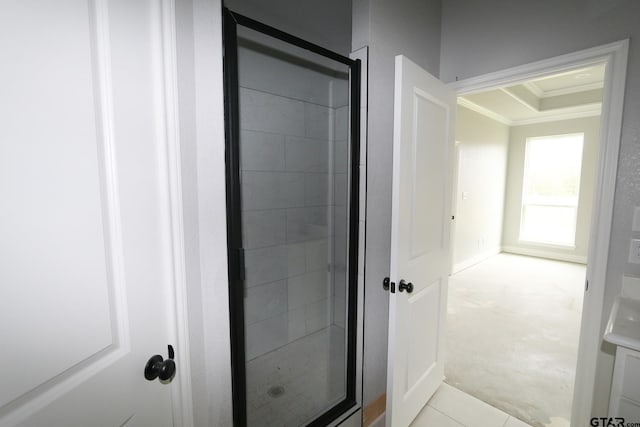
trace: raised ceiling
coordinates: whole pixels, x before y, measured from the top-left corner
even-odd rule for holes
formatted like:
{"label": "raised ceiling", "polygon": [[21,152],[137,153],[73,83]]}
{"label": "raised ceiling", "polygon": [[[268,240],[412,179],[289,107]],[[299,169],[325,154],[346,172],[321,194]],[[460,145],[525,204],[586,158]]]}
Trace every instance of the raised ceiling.
{"label": "raised ceiling", "polygon": [[531,80],[523,83],[483,92],[466,95],[458,98],[459,104],[508,125],[519,125],[566,119],[599,115],[601,110],[605,68],[603,64],[591,67],[572,70]]}

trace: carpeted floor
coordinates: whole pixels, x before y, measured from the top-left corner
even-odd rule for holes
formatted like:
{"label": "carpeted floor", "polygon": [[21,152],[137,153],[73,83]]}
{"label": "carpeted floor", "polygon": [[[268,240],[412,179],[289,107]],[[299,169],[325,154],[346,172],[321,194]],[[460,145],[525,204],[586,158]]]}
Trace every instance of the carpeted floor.
{"label": "carpeted floor", "polygon": [[533,426],[568,426],[569,422],[576,362],[585,272],[584,265],[502,253],[450,277],[447,326],[447,343],[446,382]]}

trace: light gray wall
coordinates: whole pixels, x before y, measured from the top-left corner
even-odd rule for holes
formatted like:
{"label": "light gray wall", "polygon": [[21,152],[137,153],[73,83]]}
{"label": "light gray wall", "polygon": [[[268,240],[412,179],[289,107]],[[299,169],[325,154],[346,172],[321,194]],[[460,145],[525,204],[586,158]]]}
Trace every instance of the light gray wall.
{"label": "light gray wall", "polygon": [[[479,1],[449,0],[443,3],[441,74],[443,81],[467,78],[631,37],[624,107],[623,124],[607,275],[603,320],[605,323],[615,295],[620,293],[622,274],[640,275],[640,266],[627,263],[633,206],[640,204],[640,175],[637,170],[640,154],[640,48],[640,26],[638,22],[640,3],[634,0],[565,0],[561,1],[493,0]],[[606,414],[613,364],[613,356],[610,351],[600,351],[593,414],[601,416]]]}
{"label": "light gray wall", "polygon": [[388,310],[388,294],[382,290],[381,280],[389,274],[391,211],[393,112],[394,57],[402,53],[437,77],[439,69],[440,47],[440,0],[353,0],[353,50],[369,45],[369,93],[367,166],[367,215],[366,234],[364,359],[363,364],[363,405],[367,405],[386,391]]}
{"label": "light gray wall", "polygon": [[[556,259],[578,262],[586,262],[591,221],[591,216],[600,143],[600,116],[519,126],[511,127],[509,147],[509,163],[503,234],[503,248],[506,252],[529,253]],[[532,137],[559,135],[573,133],[584,133],[582,160],[578,208],[576,223],[576,233],[575,248],[563,248],[520,242],[519,239],[526,139]]]}
{"label": "light gray wall", "polygon": [[453,273],[480,261],[488,256],[500,252],[502,237],[503,216],[505,196],[505,185],[509,144],[509,127],[505,125],[464,107],[458,106],[456,120],[456,135],[458,159],[458,169],[455,193],[455,216],[453,240]]}
{"label": "light gray wall", "polygon": [[351,28],[351,0],[325,0],[321,1],[305,0],[225,0],[225,4],[229,9],[312,42],[345,55],[350,54]]}

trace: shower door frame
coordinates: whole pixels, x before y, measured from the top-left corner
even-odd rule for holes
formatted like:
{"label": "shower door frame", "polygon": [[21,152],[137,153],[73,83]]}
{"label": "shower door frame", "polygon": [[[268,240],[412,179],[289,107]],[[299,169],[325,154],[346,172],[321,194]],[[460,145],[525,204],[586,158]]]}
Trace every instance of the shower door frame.
{"label": "shower door frame", "polygon": [[356,387],[358,280],[358,243],[360,156],[360,108],[361,60],[349,58],[255,20],[223,8],[223,31],[225,115],[225,148],[228,262],[230,324],[233,414],[234,426],[247,426],[244,300],[244,281],[245,277],[244,252],[242,240],[239,121],[239,94],[237,45],[237,25],[243,26],[343,64],[349,67],[350,115],[350,155],[348,253],[347,314],[347,330],[346,397],[330,408],[310,423],[310,427],[326,426],[357,405]]}

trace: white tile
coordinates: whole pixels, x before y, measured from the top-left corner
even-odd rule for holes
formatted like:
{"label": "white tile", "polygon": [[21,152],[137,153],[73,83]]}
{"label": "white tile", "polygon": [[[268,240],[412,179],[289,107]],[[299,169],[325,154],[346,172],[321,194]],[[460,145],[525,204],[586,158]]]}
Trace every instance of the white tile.
{"label": "white tile", "polygon": [[283,280],[275,282],[248,288],[245,295],[245,320],[247,325],[249,325],[286,312],[287,308],[287,294],[286,281]]}
{"label": "white tile", "polygon": [[334,312],[333,314],[334,318],[333,320],[334,324],[344,328],[346,324],[346,303],[344,299],[339,297],[334,297]]}
{"label": "white tile", "polygon": [[328,172],[329,158],[329,143],[327,139],[316,139],[287,136],[285,144],[285,170],[292,172]]}
{"label": "white tile", "polygon": [[305,246],[306,264],[308,271],[323,270],[327,270],[328,260],[328,241],[325,239],[306,242]]}
{"label": "white tile", "polygon": [[[504,427],[531,427],[530,425],[518,419],[511,416],[510,416],[507,421]],[[570,425],[567,422],[567,427]]]}
{"label": "white tile", "polygon": [[305,306],[305,313],[306,333],[309,334],[317,331],[326,327],[330,324],[330,308],[331,299],[324,299],[322,300]]}
{"label": "white tile", "polygon": [[347,233],[348,213],[347,212],[346,206],[341,207],[337,206],[333,210],[334,215],[333,220],[334,236],[338,239],[347,239]]}
{"label": "white tile", "polygon": [[328,173],[305,173],[305,206],[326,206],[330,204],[328,199],[329,195],[328,193],[329,177]]}
{"label": "white tile", "polygon": [[439,411],[453,418],[460,423],[468,427],[502,427],[507,420],[508,415],[498,409],[491,406],[480,400],[444,383],[443,383],[428,404]]}
{"label": "white tile", "polygon": [[302,209],[288,209],[286,223],[286,236],[287,242],[298,242],[322,239],[328,237],[327,223],[328,207],[310,207]]}
{"label": "white tile", "polygon": [[288,311],[288,338],[289,342],[293,341],[302,337],[306,335],[306,330],[305,311],[303,306],[299,308]]}
{"label": "white tile", "polygon": [[301,64],[282,58],[278,55],[274,55],[253,46],[243,43],[243,39],[239,39],[238,50],[238,78],[240,86],[277,94],[291,98],[325,105],[329,105],[330,94],[329,85],[332,79],[325,73],[315,72]]}
{"label": "white tile", "polygon": [[254,131],[241,131],[240,136],[240,144],[241,156],[240,154],[241,168],[244,171],[284,171],[285,165],[285,139],[284,135],[280,134],[267,133]]}
{"label": "white tile", "polygon": [[339,140],[334,142],[334,156],[333,173],[346,173],[348,170],[349,157],[348,150],[349,146],[347,140]]}
{"label": "white tile", "polygon": [[255,323],[246,327],[246,358],[250,360],[284,345],[288,342],[288,332],[287,315],[283,314],[260,322]]}
{"label": "white tile", "polygon": [[287,277],[296,276],[304,273],[308,270],[307,266],[306,247],[305,243],[299,243],[287,245],[288,262]]}
{"label": "white tile", "polygon": [[334,186],[333,195],[333,204],[337,206],[347,206],[348,184],[348,179],[346,173],[335,173],[333,179]]}
{"label": "white tile", "polygon": [[299,207],[304,206],[304,174],[300,173],[270,172],[256,172],[248,171],[242,173],[242,210],[254,210]]}
{"label": "white tile", "polygon": [[249,287],[265,283],[267,283],[283,279],[288,276],[288,251],[286,246],[279,245],[264,248],[245,250],[246,282]]}
{"label": "white tile", "polygon": [[304,123],[305,135],[308,137],[328,140],[330,136],[329,133],[329,116],[330,118],[329,108],[324,106],[308,103],[304,103]]}
{"label": "white tile", "polygon": [[300,136],[305,136],[305,107],[306,103],[279,96],[245,88],[240,88],[240,128],[243,130],[251,130]]}
{"label": "white tile", "polygon": [[465,427],[448,416],[429,406],[425,406],[410,425],[412,427]]}
{"label": "white tile", "polygon": [[306,273],[299,276],[288,278],[288,306],[289,310],[295,309],[319,301],[328,297],[327,271],[317,271],[316,272]]}
{"label": "white tile", "polygon": [[245,249],[250,249],[281,244],[285,243],[286,239],[286,212],[283,210],[263,210],[259,211],[247,211],[242,213],[244,242],[243,242]]}
{"label": "white tile", "polygon": [[346,272],[343,270],[335,271],[334,278],[335,287],[334,288],[334,294],[336,298],[346,299],[346,295],[347,281]]}
{"label": "white tile", "polygon": [[349,128],[350,110],[349,106],[343,106],[335,110],[335,133],[334,140],[347,140],[349,137]]}
{"label": "white tile", "polygon": [[349,101],[350,92],[349,91],[349,83],[348,79],[331,79],[332,99],[332,103],[331,107],[338,108],[347,105]]}

